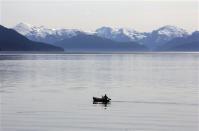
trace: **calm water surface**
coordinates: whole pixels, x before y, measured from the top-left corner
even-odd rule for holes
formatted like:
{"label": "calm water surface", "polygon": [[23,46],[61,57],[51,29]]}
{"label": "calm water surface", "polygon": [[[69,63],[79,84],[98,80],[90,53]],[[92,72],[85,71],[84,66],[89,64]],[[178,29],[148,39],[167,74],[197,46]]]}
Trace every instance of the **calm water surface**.
{"label": "calm water surface", "polygon": [[[159,53],[155,54],[31,54],[0,54],[0,130],[3,131],[199,131],[199,53],[193,53],[179,54],[171,53]],[[92,104],[92,96],[100,96],[105,93],[113,99],[109,105]]]}

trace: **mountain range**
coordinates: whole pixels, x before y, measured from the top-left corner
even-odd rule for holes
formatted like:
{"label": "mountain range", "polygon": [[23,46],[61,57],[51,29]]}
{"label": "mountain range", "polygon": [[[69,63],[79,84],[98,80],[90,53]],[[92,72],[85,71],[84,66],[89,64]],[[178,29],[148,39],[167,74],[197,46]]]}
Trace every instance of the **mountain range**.
{"label": "mountain range", "polygon": [[63,49],[62,48],[47,44],[39,42],[35,42],[28,39],[14,30],[13,29],[9,29],[0,25],[0,51],[63,51]]}
{"label": "mountain range", "polygon": [[[140,45],[144,46],[150,51],[161,51],[166,50],[164,51],[175,50],[171,48],[173,47],[177,48],[179,47],[180,49],[180,45],[184,46],[189,47],[189,51],[193,50],[191,49],[192,47],[194,52],[196,48],[190,44],[189,40],[194,37],[198,37],[198,33],[197,35],[195,35],[197,31],[192,33],[192,34],[189,33],[185,30],[181,28],[175,26],[167,25],[154,30],[150,32],[139,32],[133,29],[129,28],[119,28],[103,27],[99,28],[94,31],[84,31],[76,29],[53,29],[47,28],[43,26],[34,26],[27,24],[23,23],[19,23],[14,27],[12,28],[29,39],[35,41],[48,43],[57,46],[62,41],[61,47],[63,47],[63,41],[71,40],[71,38],[84,35],[85,36],[92,36],[96,38],[100,37],[107,40],[111,40],[118,43],[136,43]],[[194,43],[199,43],[197,39]],[[183,40],[188,39],[186,42]],[[181,40],[176,40],[176,39],[180,39]],[[194,35],[196,36],[191,36]]]}
{"label": "mountain range", "polygon": [[141,45],[135,42],[117,42],[106,38],[102,38],[95,35],[83,34],[77,34],[76,36],[66,39],[59,41],[53,44],[60,47],[61,47],[65,49],[65,51],[112,51],[110,52],[119,51],[147,51],[147,48],[143,45]]}
{"label": "mountain range", "polygon": [[196,31],[194,32],[190,35],[186,37],[178,37],[171,40],[164,45],[159,47],[159,49],[158,47],[159,51],[199,51],[199,31]]}
{"label": "mountain range", "polygon": [[[62,50],[69,51],[119,51],[147,51],[147,48],[134,42],[118,42],[96,36],[78,32],[78,33],[73,36],[69,36],[66,38],[62,40],[61,39],[52,45],[53,44],[48,44],[36,41],[31,40],[22,35],[15,31],[16,30],[5,28],[7,27],[0,26],[0,51],[64,51]],[[25,34],[25,32],[27,30],[23,30]]]}
{"label": "mountain range", "polygon": [[35,26],[28,24],[23,23],[18,23],[15,27],[11,28],[27,38],[31,41],[42,43],[47,43],[47,44],[63,48],[68,51],[77,50],[82,50],[80,51],[89,50],[95,51],[97,50],[101,51],[105,50],[116,51],[199,51],[198,47],[199,45],[199,30],[192,33],[189,33],[185,30],[181,28],[175,26],[167,25],[154,30],[150,32],[139,32],[131,28],[121,28],[101,27],[93,31],[86,31],[75,29],[53,29],[42,26]]}

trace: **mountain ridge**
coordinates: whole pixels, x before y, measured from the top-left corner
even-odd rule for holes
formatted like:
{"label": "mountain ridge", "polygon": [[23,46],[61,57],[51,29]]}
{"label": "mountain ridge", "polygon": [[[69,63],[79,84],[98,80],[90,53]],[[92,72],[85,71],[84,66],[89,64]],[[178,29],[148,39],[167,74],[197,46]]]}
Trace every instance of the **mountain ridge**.
{"label": "mountain ridge", "polygon": [[[161,27],[157,29],[155,29],[150,32],[139,32],[135,30],[132,28],[113,28],[105,26],[98,28],[94,31],[88,32],[90,31],[84,31],[76,29],[53,29],[47,28],[43,26],[33,26],[29,24],[23,24],[21,23],[14,27],[14,29],[22,34],[26,34],[23,36],[25,36],[29,39],[35,41],[48,43],[54,45],[56,45],[60,41],[72,38],[73,37],[84,34],[86,35],[90,35],[97,36],[99,37],[108,39],[116,42],[120,42],[124,43],[129,42],[134,42],[143,45],[149,49],[149,51],[157,51],[161,49],[159,48],[165,47],[170,44],[173,39],[177,39],[189,37],[191,34],[189,33],[185,30],[179,27],[170,25],[166,25]],[[179,45],[180,45],[184,43],[180,43]]]}
{"label": "mountain ridge", "polygon": [[62,48],[47,44],[39,42],[35,42],[28,39],[14,30],[13,29],[9,29],[1,25],[0,26],[0,51],[63,51],[63,49]]}
{"label": "mountain ridge", "polygon": [[[26,36],[28,38],[35,41],[40,41],[45,42],[45,37],[47,37],[52,36],[57,37],[62,40],[63,39],[72,37],[78,34],[90,34],[100,36],[100,37],[110,39],[119,42],[128,42],[132,41],[147,45],[149,42],[146,40],[151,40],[151,38],[156,42],[160,41],[161,39],[160,37],[164,37],[162,39],[167,40],[167,41],[171,39],[171,38],[182,37],[189,34],[186,30],[185,30],[176,26],[166,25],[150,32],[141,32],[137,31],[132,28],[113,28],[105,26],[98,28],[94,31],[90,32],[76,29],[53,29],[42,26],[30,26],[30,24],[19,23],[14,27],[12,28],[21,34]],[[48,40],[48,43],[53,43],[57,41],[55,41],[49,42]],[[154,36],[154,35],[158,35],[159,36]],[[43,38],[42,40],[40,39]]]}
{"label": "mountain ridge", "polygon": [[165,45],[160,46],[158,49],[160,51],[199,51],[199,31],[196,31],[194,32],[190,35],[186,37],[181,37],[175,38],[170,41]]}
{"label": "mountain ridge", "polygon": [[103,38],[94,35],[90,35],[81,34],[77,35],[68,39],[63,40],[56,43],[54,44],[56,45],[65,49],[65,50],[86,51],[147,51],[147,49],[144,45],[140,45],[134,42],[116,42],[109,39]]}

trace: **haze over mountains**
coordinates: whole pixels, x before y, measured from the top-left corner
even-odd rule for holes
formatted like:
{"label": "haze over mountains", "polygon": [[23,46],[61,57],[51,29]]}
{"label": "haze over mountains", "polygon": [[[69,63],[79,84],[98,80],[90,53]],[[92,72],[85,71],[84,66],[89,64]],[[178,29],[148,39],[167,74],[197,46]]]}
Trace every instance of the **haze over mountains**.
{"label": "haze over mountains", "polygon": [[94,31],[84,31],[76,29],[53,29],[47,28],[43,26],[34,26],[29,24],[19,23],[13,29],[30,40],[49,44],[63,48],[66,50],[90,50],[97,51],[95,50],[126,51],[199,51],[199,35],[198,31],[192,32],[194,33],[189,33],[185,30],[181,28],[175,26],[167,25],[160,28],[156,29],[151,32],[140,32],[133,29],[127,28],[119,28],[103,27],[99,28]]}

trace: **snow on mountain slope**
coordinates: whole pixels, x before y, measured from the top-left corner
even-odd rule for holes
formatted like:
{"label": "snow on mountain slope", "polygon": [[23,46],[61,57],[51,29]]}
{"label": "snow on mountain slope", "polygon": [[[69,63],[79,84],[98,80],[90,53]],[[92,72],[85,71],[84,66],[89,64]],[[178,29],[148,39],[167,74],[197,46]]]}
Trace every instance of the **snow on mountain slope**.
{"label": "snow on mountain slope", "polygon": [[151,32],[150,35],[143,40],[144,45],[151,49],[151,50],[155,50],[156,48],[165,44],[169,41],[175,38],[182,37],[187,37],[189,35],[187,31],[181,28],[175,26],[167,25],[165,26],[164,26],[158,29]]}
{"label": "snow on mountain slope", "polygon": [[190,35],[186,37],[178,37],[171,40],[165,44],[161,46],[156,50],[161,51],[199,51],[199,31],[196,31],[194,32]]}
{"label": "snow on mountain slope", "polygon": [[86,31],[82,31],[75,29],[53,29],[47,28],[43,26],[33,26],[29,24],[20,23],[13,28],[14,29],[21,34],[24,35],[31,40],[53,44],[59,41],[73,37],[79,35],[77,34],[82,34],[95,35],[104,38],[119,42],[136,42],[142,44],[146,46],[152,50],[156,49],[156,48],[165,44],[169,41],[175,38],[182,37],[186,37],[189,35],[186,30],[183,29],[175,26],[167,25],[148,33],[135,31],[134,29],[126,28],[119,28],[103,27],[99,28],[94,31],[90,32]]}
{"label": "snow on mountain slope", "polygon": [[25,35],[34,30],[33,29],[34,27],[32,25],[24,23],[20,23],[16,25],[13,29],[17,31],[19,33],[23,35]]}
{"label": "snow on mountain slope", "polygon": [[[184,29],[176,27],[177,26],[172,26],[168,25],[163,27],[162,27],[157,30],[153,31],[152,34],[156,34],[157,35],[162,36],[162,38],[164,38],[166,40],[170,40],[177,37],[183,37],[188,35],[187,31],[184,30]],[[157,42],[159,42],[158,40],[157,38]]]}
{"label": "snow on mountain slope", "polygon": [[30,24],[20,23],[13,28],[15,30],[21,34],[25,36],[31,40],[35,41],[44,42],[52,44],[57,41],[64,40],[62,39],[70,38],[77,35],[78,34],[82,32],[80,30],[72,29],[53,29],[47,28],[43,26],[31,26]]}
{"label": "snow on mountain slope", "polygon": [[34,26],[29,25],[31,24],[20,23],[13,28],[13,29],[20,33],[20,34],[24,35],[28,38],[35,41],[45,42],[53,44],[54,43],[61,40],[73,37],[80,33],[87,34],[101,36],[99,37],[110,39],[115,41],[124,42],[128,42],[132,41],[136,42],[143,39],[147,36],[147,33],[141,33],[136,31],[132,29],[124,28],[118,28],[102,27],[91,32],[87,31],[83,31],[72,29],[50,29],[43,26],[38,26],[40,27]]}
{"label": "snow on mountain slope", "polygon": [[146,33],[141,33],[136,31],[132,29],[126,28],[116,28],[104,27],[100,27],[102,28],[98,28],[96,31],[96,35],[104,38],[110,39],[115,41],[124,42],[134,41],[138,41],[146,37],[147,36]]}

